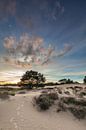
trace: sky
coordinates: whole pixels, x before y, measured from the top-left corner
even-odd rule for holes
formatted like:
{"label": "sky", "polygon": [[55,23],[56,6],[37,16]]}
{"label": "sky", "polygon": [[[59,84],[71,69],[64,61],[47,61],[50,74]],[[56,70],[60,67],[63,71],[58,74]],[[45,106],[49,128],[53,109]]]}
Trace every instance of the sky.
{"label": "sky", "polygon": [[86,1],[84,0],[0,0],[0,82],[18,82],[23,74],[28,70],[34,70],[43,73],[47,80],[48,81],[53,81],[55,82],[61,79],[65,78],[69,78],[75,81],[83,82],[83,79],[86,74]]}

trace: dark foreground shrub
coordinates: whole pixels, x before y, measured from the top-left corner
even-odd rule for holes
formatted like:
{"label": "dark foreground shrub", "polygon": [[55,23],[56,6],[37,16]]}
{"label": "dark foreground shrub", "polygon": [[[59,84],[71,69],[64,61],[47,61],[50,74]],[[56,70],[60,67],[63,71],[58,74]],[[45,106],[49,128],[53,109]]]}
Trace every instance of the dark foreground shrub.
{"label": "dark foreground shrub", "polygon": [[67,109],[65,104],[61,101],[58,102],[58,107],[57,112],[64,111],[64,113]]}
{"label": "dark foreground shrub", "polygon": [[49,107],[53,104],[53,100],[49,98],[49,96],[47,94],[43,94],[41,95],[37,98],[36,99],[36,104],[39,106],[41,110],[45,110],[49,109]]}
{"label": "dark foreground shrub", "polygon": [[84,95],[85,96],[86,96],[86,92],[82,91],[82,93],[81,91],[79,95],[82,99]]}
{"label": "dark foreground shrub", "polygon": [[9,95],[14,96],[15,96],[15,92],[11,92],[13,91],[9,92]]}
{"label": "dark foreground shrub", "polygon": [[69,105],[73,104],[73,105],[86,106],[86,100],[84,99],[77,99],[73,97],[63,97],[61,100],[65,103]]}
{"label": "dark foreground shrub", "polygon": [[86,116],[86,108],[82,108],[70,107],[69,109],[74,116],[78,119],[84,119]]}
{"label": "dark foreground shrub", "polygon": [[62,97],[61,100],[65,103],[69,105],[70,104],[75,104],[75,98],[73,97]]}
{"label": "dark foreground shrub", "polygon": [[9,95],[8,92],[2,92],[1,94],[0,92],[0,97],[2,100],[6,100],[9,99]]}
{"label": "dark foreground shrub", "polygon": [[25,91],[22,91],[18,92],[18,94],[25,94],[27,92]]}
{"label": "dark foreground shrub", "polygon": [[53,100],[57,100],[58,98],[58,94],[55,92],[50,93],[48,94],[49,98]]}

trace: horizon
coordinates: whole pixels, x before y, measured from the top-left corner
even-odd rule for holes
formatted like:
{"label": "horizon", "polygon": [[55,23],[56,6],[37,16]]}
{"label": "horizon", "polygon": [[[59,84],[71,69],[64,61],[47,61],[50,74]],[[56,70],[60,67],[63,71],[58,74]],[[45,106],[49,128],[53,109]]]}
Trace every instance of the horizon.
{"label": "horizon", "polygon": [[74,81],[77,81],[81,83],[83,82],[83,79],[86,74],[86,15],[85,17],[86,11],[86,1],[78,0],[43,0],[30,0],[32,1],[24,0],[0,0],[0,29],[1,27],[0,34],[0,82],[4,82],[17,83],[20,79],[23,74],[28,70],[35,70],[43,74],[49,83],[50,82],[56,82],[61,79],[68,78]]}

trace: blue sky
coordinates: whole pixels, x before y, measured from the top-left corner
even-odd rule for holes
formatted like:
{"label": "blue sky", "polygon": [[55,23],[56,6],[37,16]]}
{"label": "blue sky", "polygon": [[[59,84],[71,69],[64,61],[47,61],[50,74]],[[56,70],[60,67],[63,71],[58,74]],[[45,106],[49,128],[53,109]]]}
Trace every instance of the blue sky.
{"label": "blue sky", "polygon": [[62,78],[70,78],[76,81],[76,80],[82,82],[83,78],[86,74],[86,1],[84,0],[29,0],[0,0],[0,74],[1,78],[0,81],[8,81],[15,82],[19,80],[21,75],[27,70],[33,69],[38,71],[44,74],[48,81],[57,81]]}

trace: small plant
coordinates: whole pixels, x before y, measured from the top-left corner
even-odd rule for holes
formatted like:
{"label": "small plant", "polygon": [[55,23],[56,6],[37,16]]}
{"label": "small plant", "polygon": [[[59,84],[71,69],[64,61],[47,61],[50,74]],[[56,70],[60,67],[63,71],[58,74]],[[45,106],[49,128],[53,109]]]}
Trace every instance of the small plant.
{"label": "small plant", "polygon": [[35,98],[36,102],[36,103],[40,108],[41,110],[45,110],[49,109],[49,107],[55,102],[49,97],[50,96],[46,94],[42,94],[37,98]]}
{"label": "small plant", "polygon": [[82,92],[84,91],[80,92],[79,96],[82,98],[84,97],[82,96],[86,96],[86,92]]}
{"label": "small plant", "polygon": [[9,92],[9,95],[14,96],[15,96],[15,92],[11,92],[13,91]]}
{"label": "small plant", "polygon": [[62,101],[67,104],[75,104],[75,98],[73,97],[62,97],[61,100]]}
{"label": "small plant", "polygon": [[74,116],[79,119],[84,119],[86,116],[86,108],[83,108],[79,107],[81,108],[77,107],[79,108],[75,107],[70,107],[69,109]]}
{"label": "small plant", "polygon": [[58,106],[57,112],[62,111],[64,111],[65,113],[66,109],[66,105],[61,101],[59,101]]}
{"label": "small plant", "polygon": [[61,100],[65,103],[69,105],[75,105],[82,106],[86,106],[86,100],[84,99],[77,99],[73,97],[62,97],[62,99]]}
{"label": "small plant", "polygon": [[58,98],[58,94],[55,92],[50,93],[48,94],[49,98],[53,100],[57,100]]}
{"label": "small plant", "polygon": [[9,95],[8,92],[1,92],[0,94],[0,98],[3,100],[9,99]]}
{"label": "small plant", "polygon": [[86,75],[83,80],[83,81],[86,85]]}
{"label": "small plant", "polygon": [[25,91],[19,91],[18,94],[25,94],[27,92]]}

